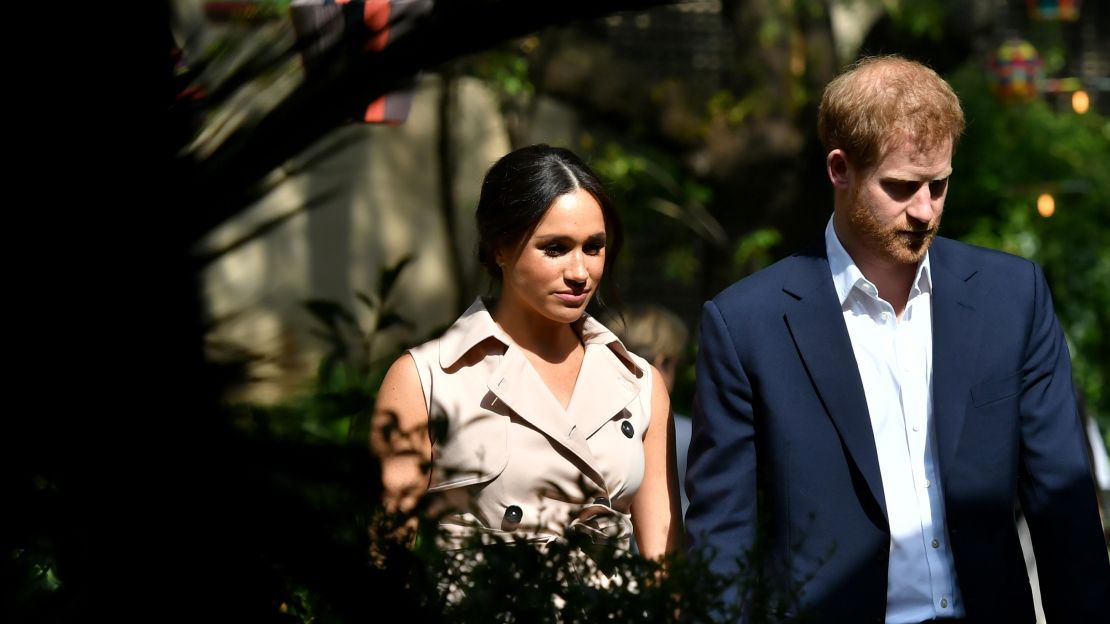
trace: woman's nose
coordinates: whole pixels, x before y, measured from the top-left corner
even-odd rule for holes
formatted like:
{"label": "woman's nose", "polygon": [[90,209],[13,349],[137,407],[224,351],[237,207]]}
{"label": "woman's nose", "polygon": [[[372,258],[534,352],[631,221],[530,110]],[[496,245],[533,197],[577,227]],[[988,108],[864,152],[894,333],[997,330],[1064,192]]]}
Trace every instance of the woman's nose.
{"label": "woman's nose", "polygon": [[585,282],[588,278],[588,272],[586,266],[584,255],[579,251],[568,254],[568,263],[565,269],[564,276],[568,281],[579,282]]}

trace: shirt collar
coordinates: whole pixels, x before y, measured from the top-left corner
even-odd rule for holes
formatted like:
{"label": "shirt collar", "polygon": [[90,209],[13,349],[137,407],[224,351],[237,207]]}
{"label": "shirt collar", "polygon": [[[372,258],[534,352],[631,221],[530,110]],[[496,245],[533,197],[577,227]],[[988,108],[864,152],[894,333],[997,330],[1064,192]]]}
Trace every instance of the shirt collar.
{"label": "shirt collar", "polygon": [[[494,321],[482,298],[478,297],[456,322],[440,339],[440,366],[445,369],[452,366],[477,345],[489,338],[494,338],[507,347],[513,344],[511,340],[501,327]],[[584,345],[599,344],[607,346],[633,374],[639,377],[643,375],[643,371],[617,337],[602,324],[591,316],[585,313],[571,325],[581,338]]]}
{"label": "shirt collar", "polygon": [[[833,280],[840,303],[842,307],[854,288],[869,285],[877,297],[877,291],[874,286],[862,273],[843,246],[835,232],[831,216],[825,230],[826,251]],[[923,259],[919,264],[913,281],[914,285],[910,293],[911,298],[917,293],[931,292],[931,269],[929,252],[927,251]]]}

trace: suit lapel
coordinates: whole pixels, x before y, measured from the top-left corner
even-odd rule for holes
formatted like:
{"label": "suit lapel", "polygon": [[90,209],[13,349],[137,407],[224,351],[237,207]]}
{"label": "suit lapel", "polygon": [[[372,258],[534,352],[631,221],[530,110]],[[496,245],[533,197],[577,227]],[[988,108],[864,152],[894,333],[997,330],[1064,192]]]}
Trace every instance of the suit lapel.
{"label": "suit lapel", "polygon": [[978,354],[970,350],[980,343],[970,338],[978,335],[982,319],[974,304],[973,279],[978,269],[969,261],[958,257],[958,248],[948,240],[937,239],[930,253],[930,262],[935,268],[933,278],[933,362],[932,369],[933,417],[942,478],[946,476],[959,445],[965,422],[969,389],[974,380],[972,373]]}
{"label": "suit lapel", "polygon": [[813,384],[853,461],[860,471],[885,517],[887,512],[877,453],[865,394],[841,308],[832,280],[823,245],[812,253],[799,255],[797,268],[784,284],[783,290],[796,300],[796,305],[787,308],[785,320]]}

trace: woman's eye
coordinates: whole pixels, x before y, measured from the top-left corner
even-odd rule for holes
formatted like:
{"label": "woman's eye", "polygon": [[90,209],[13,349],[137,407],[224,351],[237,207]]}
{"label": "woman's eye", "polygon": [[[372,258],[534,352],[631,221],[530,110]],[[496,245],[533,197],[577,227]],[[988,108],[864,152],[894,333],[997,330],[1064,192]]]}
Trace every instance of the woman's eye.
{"label": "woman's eye", "polygon": [[584,251],[587,255],[597,255],[601,252],[605,245],[599,244],[589,244],[583,247]]}
{"label": "woman's eye", "polygon": [[562,254],[565,250],[564,246],[560,244],[550,244],[543,248],[545,255],[554,257]]}

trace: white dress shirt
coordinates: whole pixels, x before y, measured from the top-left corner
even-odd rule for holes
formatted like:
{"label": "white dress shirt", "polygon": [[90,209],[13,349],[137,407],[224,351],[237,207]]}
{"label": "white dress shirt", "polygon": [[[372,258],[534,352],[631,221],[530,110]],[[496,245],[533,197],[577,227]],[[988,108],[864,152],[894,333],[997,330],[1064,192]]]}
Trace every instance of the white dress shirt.
{"label": "white dress shirt", "polygon": [[915,623],[938,617],[964,616],[947,535],[933,424],[931,286],[929,254],[919,264],[901,320],[897,318],[892,305],[879,297],[876,286],[865,278],[839,241],[830,218],[825,234],[829,264],[864,389],[877,452],[891,536],[888,576],[886,623],[891,624]]}

